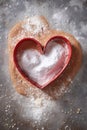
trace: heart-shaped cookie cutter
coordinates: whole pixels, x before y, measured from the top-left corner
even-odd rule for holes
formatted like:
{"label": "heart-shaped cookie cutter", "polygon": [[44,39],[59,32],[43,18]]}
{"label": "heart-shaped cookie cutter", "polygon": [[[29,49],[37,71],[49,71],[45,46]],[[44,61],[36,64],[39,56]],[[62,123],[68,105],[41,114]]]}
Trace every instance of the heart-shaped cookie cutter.
{"label": "heart-shaped cookie cutter", "polygon": [[[24,78],[32,84],[37,87],[42,89],[59,77],[63,72],[69,63],[69,62],[71,58],[72,53],[72,49],[70,41],[66,38],[62,36],[53,36],[55,37],[51,37],[43,47],[40,43],[40,42],[33,38],[25,38],[19,41],[16,45],[13,52],[13,60],[15,65],[17,69]],[[58,42],[58,44],[63,45],[64,48],[64,45],[67,45],[68,52],[69,52],[67,56],[67,59],[64,65],[61,70],[62,71],[60,71],[52,77],[52,79],[48,81],[45,85],[41,85],[32,79],[31,77],[27,76],[27,75],[24,71],[19,64],[18,57],[18,55],[21,55],[23,51],[28,49],[32,49],[32,48],[38,51],[42,54],[45,54],[45,49],[46,51],[47,45],[48,45],[50,41],[54,40],[53,41],[57,40],[56,41],[60,41],[60,43]],[[56,72],[57,68],[57,67],[58,66],[54,67],[52,72]],[[62,58],[61,60],[63,60]]]}

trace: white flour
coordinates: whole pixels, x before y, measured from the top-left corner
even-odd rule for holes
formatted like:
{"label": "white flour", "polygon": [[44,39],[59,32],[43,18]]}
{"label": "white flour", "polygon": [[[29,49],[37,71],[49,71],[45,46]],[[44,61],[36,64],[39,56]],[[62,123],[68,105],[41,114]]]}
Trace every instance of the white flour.
{"label": "white flour", "polygon": [[[61,44],[54,42],[56,41],[50,41],[46,48],[45,54],[41,54],[36,50],[32,49],[23,51],[22,55],[17,58],[19,58],[18,61],[20,61],[19,64],[20,66],[29,77],[40,85],[44,85],[43,86],[47,84],[50,80],[52,80],[55,75],[61,71],[61,70],[64,66],[66,62],[68,54],[69,54],[69,50],[68,49],[67,44],[64,43],[62,46]],[[57,64],[57,68],[56,71],[52,71],[53,68],[56,67]]]}
{"label": "white flour", "polygon": [[24,26],[23,24],[23,29],[32,33],[33,34],[35,34],[42,33],[42,32],[47,30],[47,25],[44,25],[44,23],[42,19],[38,16],[34,16],[32,19],[32,17],[27,19],[27,20],[25,24]]}

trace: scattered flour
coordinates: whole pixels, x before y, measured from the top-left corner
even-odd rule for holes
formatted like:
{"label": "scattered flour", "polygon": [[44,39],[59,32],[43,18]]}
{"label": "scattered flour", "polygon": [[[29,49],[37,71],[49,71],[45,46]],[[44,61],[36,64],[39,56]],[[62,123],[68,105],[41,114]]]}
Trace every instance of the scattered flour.
{"label": "scattered flour", "polygon": [[[79,33],[76,25],[74,21],[70,21],[70,18],[67,12],[68,12],[66,9],[62,10],[63,9],[58,9],[56,10],[55,10],[52,16],[52,23],[53,21],[52,25],[55,29],[60,30],[66,30],[66,32],[71,33],[76,36],[81,33],[79,30]],[[73,30],[72,28],[73,26]]]}
{"label": "scattered flour", "polygon": [[42,32],[47,30],[47,26],[49,25],[45,25],[42,19],[38,16],[33,16],[35,17],[28,18],[25,24],[24,26],[23,24],[23,28],[28,31],[34,34],[37,34],[42,33]]}
{"label": "scattered flour", "polygon": [[56,117],[58,121],[58,123],[59,127],[64,119],[64,113],[61,112],[61,107],[60,103],[53,102],[55,101],[53,100],[46,94],[41,91],[42,92],[39,91],[40,94],[41,92],[41,96],[41,97],[34,98],[33,96],[28,97],[30,98],[25,98],[21,96],[19,98],[19,94],[18,96],[15,92],[13,96],[11,96],[13,103],[14,101],[17,102],[18,106],[21,108],[20,111],[19,115],[22,120],[27,121],[29,120],[30,121],[33,123],[33,126],[39,126],[37,125],[44,126],[44,124],[48,122],[49,123],[54,122],[55,124],[56,118],[55,120],[55,115],[59,115],[57,116]]}
{"label": "scattered flour", "polygon": [[30,37],[33,38],[37,35],[44,32],[44,34],[46,30],[46,34],[48,32],[49,34],[49,27],[48,23],[44,22],[42,18],[39,16],[35,16],[30,18],[28,16],[27,20],[26,17],[24,21],[26,23],[22,25],[22,30],[18,32],[18,35],[13,37],[12,40],[12,44],[14,47],[17,43],[17,41],[19,41],[24,38]]}
{"label": "scattered flour", "polygon": [[[8,77],[7,66],[7,62],[3,62],[3,60],[0,60],[1,64],[0,64],[4,71],[2,73],[2,68],[1,70],[0,80],[4,75],[5,79],[4,83],[2,79],[0,82],[0,86],[1,90],[0,95],[2,92],[2,95],[0,99],[0,111],[2,115],[1,114],[0,122],[1,126],[5,127],[5,129],[21,129],[20,126],[24,125],[25,121],[28,124],[28,120],[32,120],[34,126],[40,125],[41,123],[44,124],[48,123],[52,121],[49,126],[51,126],[51,128],[58,123],[60,123],[52,129],[54,130],[58,129],[62,127],[62,124],[65,119],[67,120],[67,117],[65,117],[65,114],[60,112],[61,109],[63,109],[61,105],[60,103],[59,105],[59,98],[57,102],[48,98],[51,97],[42,91],[41,93],[42,97],[38,95],[38,98],[34,98],[34,96],[30,97],[31,98],[26,98],[16,93],[15,90],[13,91],[12,85],[8,83],[8,79],[10,83],[10,81]],[[71,19],[72,14],[71,13],[70,7],[79,7],[82,11],[83,7],[83,0],[70,0],[70,1],[66,6],[66,7],[61,9],[59,5],[58,7],[53,0],[53,2],[48,1],[46,2],[41,1],[40,5],[38,0],[34,5],[34,1],[26,1],[28,2],[23,1],[13,0],[12,1],[0,0],[0,5],[3,1],[3,3],[7,3],[2,5],[0,7],[0,33],[0,40],[2,40],[0,47],[1,54],[2,52],[6,46],[6,44],[2,44],[5,38],[6,31],[8,33],[11,27],[18,21],[25,18],[24,17],[25,15],[28,16],[39,14],[41,15],[42,14],[48,18],[49,22],[51,22],[52,23],[54,28],[59,30],[60,29],[68,32],[74,35],[79,41],[82,47],[84,53],[84,49],[85,51],[84,55],[85,54],[87,54],[87,43],[84,41],[87,41],[87,38],[84,38],[82,34],[87,34],[87,27],[82,16],[82,12],[80,12],[81,19],[79,20],[78,25],[80,25],[80,28],[77,28],[77,25],[73,18]],[[62,88],[60,92],[56,90],[55,94],[58,98],[59,94],[64,93],[64,91],[65,85],[63,84],[61,88]],[[23,120],[24,122],[20,123],[17,127],[15,127],[15,122],[16,122],[14,119],[16,115],[16,121],[20,116],[20,120]],[[32,31],[32,27],[28,27],[28,23],[24,28]],[[87,81],[85,85],[81,83],[81,85],[86,87],[83,87],[85,92],[87,92],[86,91]],[[22,34],[18,39],[19,40],[25,36],[25,35]],[[34,33],[38,33],[39,29],[37,28]],[[64,129],[70,129],[67,125]],[[7,107],[3,107],[6,105],[8,106],[8,103],[11,106]],[[7,55],[2,56],[7,59]],[[73,97],[70,101],[69,103],[75,98]],[[34,95],[34,91],[32,87],[33,94],[31,95]],[[71,15],[68,15],[68,11],[71,14]],[[66,108],[65,104],[63,108]],[[10,7],[9,2],[10,1],[10,2],[11,6]],[[82,73],[81,78],[84,74]],[[77,100],[75,105],[76,106],[77,104]],[[6,93],[5,90],[4,90],[6,87]],[[53,118],[52,114],[53,115],[55,116]],[[85,115],[84,120],[86,119]],[[64,3],[60,4],[63,5]],[[10,116],[15,115],[12,117]],[[82,97],[78,98],[81,99],[81,98]],[[36,129],[39,130],[39,128]],[[67,1],[62,1],[65,2]],[[84,64],[83,67],[84,69]]]}

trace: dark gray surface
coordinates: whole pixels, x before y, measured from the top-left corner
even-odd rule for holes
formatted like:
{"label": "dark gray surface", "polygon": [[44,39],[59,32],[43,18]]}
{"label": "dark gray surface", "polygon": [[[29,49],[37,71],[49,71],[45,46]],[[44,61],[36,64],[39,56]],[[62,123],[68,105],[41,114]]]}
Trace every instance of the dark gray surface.
{"label": "dark gray surface", "polygon": [[[52,1],[52,0],[47,1],[43,0],[37,0],[33,1],[29,0],[0,0],[0,130],[40,130],[87,130],[87,1],[85,0],[56,0]],[[83,59],[82,66],[79,72],[76,76],[74,80],[75,81],[71,81],[71,85],[69,86],[69,90],[62,96],[60,96],[58,100],[54,101],[52,101],[54,107],[50,106],[50,102],[46,102],[48,103],[48,106],[44,109],[51,108],[48,112],[45,119],[45,117],[42,112],[42,116],[38,116],[39,115],[41,114],[36,110],[40,109],[39,110],[40,113],[41,108],[37,108],[36,107],[34,113],[32,110],[32,105],[31,103],[29,108],[29,106],[28,99],[16,93],[11,83],[9,74],[8,69],[8,63],[7,42],[7,35],[9,31],[14,24],[21,19],[24,19],[24,16],[28,16],[37,15],[35,14],[43,15],[47,18],[52,26],[56,29],[58,29],[63,30],[72,34],[73,34],[80,43],[82,48],[83,54]],[[31,114],[35,114],[37,114],[37,116],[31,116],[33,115],[27,115],[30,114],[27,110],[28,108],[31,112]],[[33,118],[31,117],[35,117],[35,119]],[[48,119],[47,121],[45,120]]]}

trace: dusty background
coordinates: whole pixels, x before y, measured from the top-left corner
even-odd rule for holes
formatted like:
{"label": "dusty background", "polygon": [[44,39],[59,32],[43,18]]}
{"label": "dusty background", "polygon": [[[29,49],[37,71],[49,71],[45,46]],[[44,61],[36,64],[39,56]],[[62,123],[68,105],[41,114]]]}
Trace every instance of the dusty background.
{"label": "dusty background", "polygon": [[[87,0],[54,0],[47,0],[49,1],[43,0],[0,0],[0,130],[55,130],[87,130]],[[11,82],[10,77],[8,70],[8,62],[7,41],[7,36],[9,31],[14,24],[20,20],[24,19],[24,17],[29,16],[37,15],[37,14],[45,16],[53,27],[54,28],[59,30],[63,30],[70,33],[74,35],[77,40],[79,41],[82,48],[83,54],[83,59],[82,66],[79,72],[71,83],[68,90],[64,92],[65,94],[59,97],[58,101],[52,100],[44,101],[44,105],[43,107],[39,107],[36,100],[32,97],[33,98],[29,99],[18,94],[14,89]]]}

